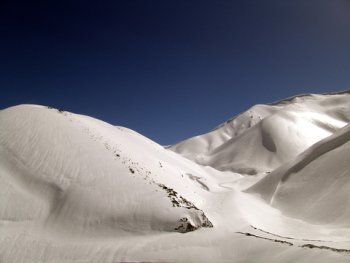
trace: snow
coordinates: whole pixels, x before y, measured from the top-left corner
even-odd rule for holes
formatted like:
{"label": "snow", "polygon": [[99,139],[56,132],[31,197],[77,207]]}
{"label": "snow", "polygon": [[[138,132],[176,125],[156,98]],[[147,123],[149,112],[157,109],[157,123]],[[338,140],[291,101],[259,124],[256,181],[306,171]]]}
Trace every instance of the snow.
{"label": "snow", "polygon": [[345,93],[332,95],[306,95],[277,102],[271,105],[257,105],[223,124],[209,133],[191,138],[174,145],[168,148],[202,165],[208,165],[222,171],[231,171],[251,175],[271,171],[287,161],[292,159],[316,142],[330,135],[336,130],[346,125],[350,120],[350,112],[349,95]]}
{"label": "snow", "polygon": [[115,126],[90,117],[37,105],[22,105],[0,110],[0,262],[219,262],[350,262],[349,196],[350,182],[350,169],[348,163],[350,144],[350,94],[345,93],[319,95],[309,94],[297,96],[267,105],[257,105],[219,126],[209,133],[191,138],[166,149],[140,134],[127,128]]}
{"label": "snow", "polygon": [[[202,224],[202,211],[190,208],[194,204],[184,204],[180,195],[200,204],[203,200],[197,193],[204,191],[189,178],[182,178],[180,173],[201,174],[202,167],[188,167],[188,161],[180,159],[168,165],[168,161],[173,154],[140,135],[127,129],[113,126],[93,119],[54,110],[29,106],[18,106],[1,112],[1,165],[3,173],[3,195],[0,216],[3,220],[44,220],[46,224],[63,225],[78,233],[108,232],[112,230],[117,233],[133,230],[173,230],[181,225],[180,220],[184,218],[196,226]],[[178,191],[169,199],[167,188],[174,188]],[[27,209],[19,209],[21,203]],[[187,187],[188,182],[192,184],[192,188]],[[173,209],[173,205],[180,206]]]}
{"label": "snow", "polygon": [[[350,167],[348,163],[348,157],[350,153],[350,125],[348,125],[331,136],[317,143],[308,149],[294,160],[282,166],[250,188],[247,192],[254,192],[259,193],[262,197],[287,215],[317,224],[328,224],[334,227],[349,227],[350,206],[350,198],[348,194],[350,185]],[[299,200],[303,200],[302,204]]]}

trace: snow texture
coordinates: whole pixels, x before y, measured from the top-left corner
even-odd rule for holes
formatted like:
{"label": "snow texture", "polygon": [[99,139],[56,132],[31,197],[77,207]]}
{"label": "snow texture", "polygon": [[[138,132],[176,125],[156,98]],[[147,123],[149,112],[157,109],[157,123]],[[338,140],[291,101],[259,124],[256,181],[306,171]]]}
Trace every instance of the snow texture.
{"label": "snow texture", "polygon": [[90,117],[39,105],[22,105],[0,110],[0,262],[10,263],[31,262],[259,262],[350,262],[350,162],[350,96],[347,92],[332,94],[304,94],[266,105],[258,105],[222,124],[207,134],[194,137],[165,148],[132,130],[112,125]]}

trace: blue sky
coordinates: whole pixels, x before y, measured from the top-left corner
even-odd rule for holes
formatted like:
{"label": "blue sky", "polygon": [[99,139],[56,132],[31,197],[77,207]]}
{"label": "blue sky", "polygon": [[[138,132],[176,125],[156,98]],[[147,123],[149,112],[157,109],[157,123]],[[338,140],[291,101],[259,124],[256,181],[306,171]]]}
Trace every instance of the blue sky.
{"label": "blue sky", "polygon": [[186,0],[166,1],[162,0],[74,1],[4,1],[0,2],[0,108],[26,103],[47,105],[99,118],[113,124],[129,127],[162,144],[169,144],[207,131],[229,118],[257,103],[267,103],[299,93],[318,93],[350,89],[350,0],[248,0],[226,1]]}

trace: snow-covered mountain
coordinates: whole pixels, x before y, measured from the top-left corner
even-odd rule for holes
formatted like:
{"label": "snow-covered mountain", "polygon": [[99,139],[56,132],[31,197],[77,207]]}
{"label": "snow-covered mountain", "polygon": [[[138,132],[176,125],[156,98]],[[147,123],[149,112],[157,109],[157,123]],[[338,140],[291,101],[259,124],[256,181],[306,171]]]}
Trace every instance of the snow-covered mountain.
{"label": "snow-covered mountain", "polygon": [[10,263],[29,262],[238,262],[350,262],[350,199],[348,195],[350,188],[350,165],[347,160],[350,151],[350,93],[315,95],[300,95],[267,105],[257,105],[219,126],[209,133],[191,138],[166,149],[145,137],[127,128],[114,126],[93,118],[47,107],[34,105],[20,105],[0,111],[0,262]]}
{"label": "snow-covered mountain", "polygon": [[259,194],[273,206],[278,208],[287,215],[317,224],[326,224],[337,225],[343,227],[350,227],[350,197],[349,193],[350,185],[350,166],[349,162],[350,150],[350,125],[339,130],[334,134],[312,146],[295,159],[283,165],[250,188],[246,191]]}
{"label": "snow-covered mountain", "polygon": [[272,171],[283,163],[292,159],[316,142],[330,135],[350,121],[349,93],[341,93],[339,94],[318,95],[312,94],[297,96],[268,105],[256,105],[243,113],[222,124],[209,133],[191,138],[174,145],[168,148],[202,165],[208,165],[222,171],[232,171],[249,175]]}
{"label": "snow-covered mountain", "polygon": [[[207,190],[206,182],[211,180],[202,167],[194,165],[185,159],[165,150],[160,146],[137,133],[125,128],[113,126],[95,119],[44,107],[29,105],[23,105],[0,111],[0,155],[1,179],[0,190],[2,194],[0,202],[0,220],[19,221],[28,220],[42,222],[81,233],[109,234],[132,231],[154,230],[173,231],[184,231],[188,228],[211,227],[211,223],[203,212],[195,204],[201,205],[206,201],[198,194]],[[202,179],[201,185],[191,177]]]}

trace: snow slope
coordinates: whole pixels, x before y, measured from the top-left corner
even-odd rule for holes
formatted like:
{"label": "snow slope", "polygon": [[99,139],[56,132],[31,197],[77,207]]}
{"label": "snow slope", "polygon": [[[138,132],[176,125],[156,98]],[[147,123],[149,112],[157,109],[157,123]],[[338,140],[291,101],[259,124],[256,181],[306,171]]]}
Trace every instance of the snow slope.
{"label": "snow slope", "polygon": [[[83,233],[96,232],[100,234],[122,233],[128,231],[158,230],[173,231],[187,231],[187,228],[207,227],[211,226],[210,221],[195,204],[201,205],[205,200],[197,194],[205,190],[202,186],[182,174],[201,175],[203,186],[208,179],[200,166],[194,166],[187,160],[179,158],[148,139],[126,128],[115,127],[92,118],[37,106],[23,105],[0,111],[0,173],[1,180],[0,191],[2,195],[0,202],[0,219],[10,221],[32,221]],[[175,187],[177,191],[171,189]]]}
{"label": "snow slope", "polygon": [[[266,262],[273,263],[296,262],[350,262],[349,191],[349,167],[347,158],[350,147],[350,126],[346,126],[350,116],[350,96],[345,93],[330,95],[308,95],[295,97],[269,105],[259,105],[229,121],[208,134],[194,138],[174,146],[169,150],[127,128],[117,127],[96,119],[42,106],[20,105],[0,111],[0,262],[10,263],[65,262],[101,262],[105,263],[128,262]],[[172,151],[180,151],[186,158]],[[196,159],[201,165],[189,159]],[[275,169],[269,174],[262,173]]]}
{"label": "snow slope", "polygon": [[330,135],[335,131],[350,122],[350,106],[348,93],[321,95],[311,94],[294,97],[267,105],[257,105],[221,125],[209,133],[191,138],[174,145],[168,148],[202,165],[208,165],[222,171],[231,171],[250,175],[265,172],[269,172],[295,157],[316,142]]}
{"label": "snow slope", "polygon": [[330,224],[345,227],[350,227],[350,198],[349,194],[350,188],[350,167],[349,163],[350,149],[350,125],[339,130],[333,135],[317,143],[308,149],[294,160],[282,166],[248,189],[248,192],[258,193],[264,199],[287,215],[293,217],[302,219],[317,224]]}

